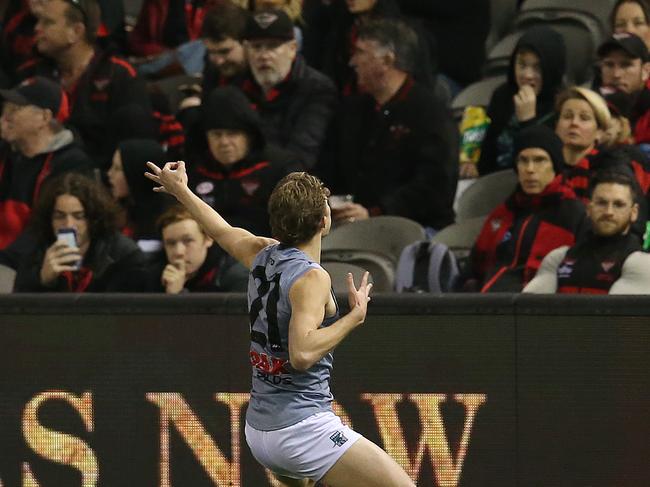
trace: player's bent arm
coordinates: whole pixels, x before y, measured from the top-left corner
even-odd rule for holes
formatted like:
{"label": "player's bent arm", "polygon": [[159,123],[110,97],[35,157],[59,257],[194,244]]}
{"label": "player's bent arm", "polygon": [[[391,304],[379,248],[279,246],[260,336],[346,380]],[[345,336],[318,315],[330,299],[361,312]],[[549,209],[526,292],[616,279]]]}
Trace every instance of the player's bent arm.
{"label": "player's bent arm", "polygon": [[608,294],[650,295],[650,254],[638,251],[628,256],[623,265],[620,278],[614,282]]}
{"label": "player's bent arm", "polygon": [[522,292],[527,293],[551,294],[557,292],[557,271],[558,267],[564,258],[569,247],[567,246],[562,246],[550,252],[543,260],[535,276],[525,287]]}
{"label": "player's bent arm", "polygon": [[289,328],[289,349],[290,361],[293,368],[300,371],[304,371],[310,368],[335,347],[357,326],[363,322],[366,314],[361,315],[357,312],[351,312],[344,316],[328,327],[324,328],[319,328],[324,318],[325,308],[330,296],[331,283],[329,275],[321,269],[314,269],[307,272],[292,285],[289,294],[292,310]]}

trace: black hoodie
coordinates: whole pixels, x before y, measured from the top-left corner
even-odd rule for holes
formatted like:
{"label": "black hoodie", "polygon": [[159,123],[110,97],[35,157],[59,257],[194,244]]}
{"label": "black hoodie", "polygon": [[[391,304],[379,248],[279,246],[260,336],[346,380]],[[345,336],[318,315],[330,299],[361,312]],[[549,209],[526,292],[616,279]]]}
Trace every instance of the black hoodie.
{"label": "black hoodie", "polygon": [[[552,128],[555,124],[554,102],[557,94],[562,87],[566,68],[566,50],[562,36],[550,28],[543,26],[531,28],[521,37],[513,51],[509,64],[507,81],[496,89],[486,112],[491,122],[481,148],[481,154],[478,166],[479,173],[482,175],[514,166],[512,148],[512,142],[516,133],[521,129],[531,125],[544,124]],[[517,53],[522,49],[531,50],[539,56],[542,76],[542,88],[537,98],[536,115],[533,119],[520,123],[516,119],[513,97],[519,90],[515,76],[515,61]]]}
{"label": "black hoodie", "polygon": [[225,165],[214,159],[210,152],[200,149],[189,158],[191,162],[188,169],[190,188],[204,201],[214,208],[232,225],[245,228],[258,235],[271,235],[268,220],[267,205],[271,192],[277,183],[294,165],[290,156],[284,151],[267,145],[260,116],[254,111],[245,95],[235,87],[219,87],[212,91],[202,106],[202,119],[205,132],[215,129],[224,129],[241,131],[247,134],[249,142],[248,151],[244,158],[230,165]]}
{"label": "black hoodie", "polygon": [[129,187],[129,196],[124,203],[128,214],[128,231],[135,240],[149,239],[158,239],[158,233],[155,226],[155,222],[163,210],[166,202],[165,196],[152,190],[154,184],[143,175],[146,170],[146,162],[151,161],[160,166],[165,162],[165,154],[160,146],[156,141],[147,139],[132,139],[122,142],[118,147],[122,161],[123,171]]}

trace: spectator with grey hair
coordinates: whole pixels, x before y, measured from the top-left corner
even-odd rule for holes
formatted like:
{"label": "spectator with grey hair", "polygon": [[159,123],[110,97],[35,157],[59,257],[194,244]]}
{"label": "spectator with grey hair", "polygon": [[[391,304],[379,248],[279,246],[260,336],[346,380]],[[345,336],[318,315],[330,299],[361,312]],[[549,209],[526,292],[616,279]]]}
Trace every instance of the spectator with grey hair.
{"label": "spectator with grey hair", "polygon": [[418,39],[418,45],[416,53],[418,61],[411,72],[412,76],[419,82],[433,88],[435,84],[435,74],[437,70],[436,51],[435,41],[420,24],[419,19],[413,18],[406,19],[402,15],[396,0],[351,0],[344,2],[335,2],[332,7],[333,13],[332,25],[328,34],[325,38],[320,50],[320,58],[316,60],[323,71],[334,80],[340,93],[345,96],[359,92],[354,70],[350,65],[350,60],[354,50],[354,42],[363,23],[373,20],[386,19],[401,20],[407,23],[416,32]]}
{"label": "spectator with grey hair", "polygon": [[244,44],[251,74],[243,83],[242,88],[261,117],[265,135],[270,143],[288,151],[301,160],[303,170],[311,169],[317,160],[337,99],[336,90],[333,83],[329,78],[307,65],[302,57],[298,54],[293,22],[283,10],[267,10],[251,15],[247,26]]}
{"label": "spectator with grey hair", "polygon": [[456,125],[446,107],[427,89],[413,79],[412,73],[417,57],[417,37],[414,31],[401,21],[386,19],[368,21],[360,28],[351,61],[363,94],[346,97],[328,145],[328,152],[322,163],[322,172],[336,193],[348,193],[354,195],[354,202],[333,211],[334,221],[355,221],[382,214],[403,216],[414,220],[431,229],[439,230],[454,221],[453,202],[458,176],[458,137]]}

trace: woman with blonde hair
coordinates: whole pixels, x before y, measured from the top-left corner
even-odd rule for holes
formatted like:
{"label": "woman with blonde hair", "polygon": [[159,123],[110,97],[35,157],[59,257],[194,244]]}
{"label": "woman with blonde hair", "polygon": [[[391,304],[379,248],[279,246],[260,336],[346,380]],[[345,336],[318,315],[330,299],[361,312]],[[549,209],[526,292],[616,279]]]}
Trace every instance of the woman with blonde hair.
{"label": "woman with blonde hair", "polygon": [[558,94],[556,105],[558,116],[556,131],[563,143],[563,154],[566,166],[563,174],[564,180],[584,203],[588,201],[588,187],[591,176],[598,170],[614,164],[619,164],[633,171],[642,192],[646,194],[650,186],[650,170],[646,161],[632,146],[618,148],[616,157],[612,156],[612,150],[602,145],[612,122],[612,117],[606,101],[598,93],[586,88],[573,86]]}

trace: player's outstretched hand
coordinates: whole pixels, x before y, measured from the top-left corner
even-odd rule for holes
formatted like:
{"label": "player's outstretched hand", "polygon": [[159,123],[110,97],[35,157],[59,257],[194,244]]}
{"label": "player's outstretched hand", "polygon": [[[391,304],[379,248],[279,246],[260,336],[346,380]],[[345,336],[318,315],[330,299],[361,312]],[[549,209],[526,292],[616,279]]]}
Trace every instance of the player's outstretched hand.
{"label": "player's outstretched hand", "polygon": [[348,297],[350,309],[350,313],[354,313],[356,315],[359,324],[364,323],[367,312],[367,307],[368,303],[371,299],[369,295],[372,288],[372,283],[368,283],[369,273],[365,272],[362,278],[362,280],[358,289],[355,287],[353,275],[348,272]]}
{"label": "player's outstretched hand", "polygon": [[184,161],[167,162],[162,169],[151,162],[147,162],[147,166],[150,172],[145,172],[145,177],[151,180],[160,186],[153,187],[153,191],[167,193],[177,197],[188,188],[187,184],[188,180]]}

